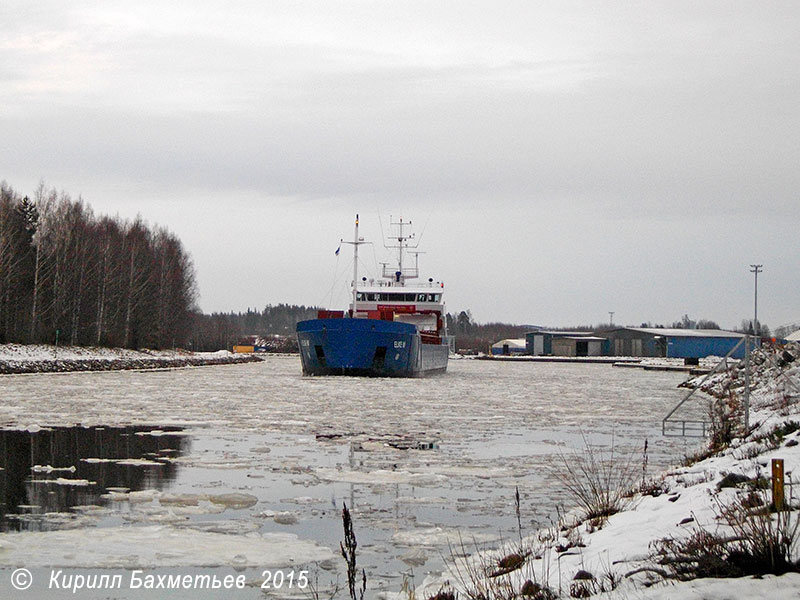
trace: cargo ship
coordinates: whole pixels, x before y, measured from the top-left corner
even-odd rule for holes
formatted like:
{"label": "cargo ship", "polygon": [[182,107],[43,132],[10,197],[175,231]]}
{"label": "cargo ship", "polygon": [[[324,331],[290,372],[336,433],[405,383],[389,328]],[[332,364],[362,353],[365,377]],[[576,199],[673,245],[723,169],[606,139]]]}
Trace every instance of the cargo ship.
{"label": "cargo ship", "polygon": [[414,240],[410,221],[390,221],[389,248],[397,251],[397,264],[382,263],[380,279],[358,278],[358,247],[367,243],[358,235],[359,221],[356,214],[354,240],[340,242],[353,246],[353,264],[352,299],[347,311],[319,310],[318,318],[297,323],[296,332],[304,375],[335,375],[393,377],[421,377],[445,372],[448,364],[450,339],[447,335],[445,305],[443,301],[444,283],[431,278],[419,284],[419,252],[415,252],[414,267],[408,266],[408,253],[417,247],[408,245]]}

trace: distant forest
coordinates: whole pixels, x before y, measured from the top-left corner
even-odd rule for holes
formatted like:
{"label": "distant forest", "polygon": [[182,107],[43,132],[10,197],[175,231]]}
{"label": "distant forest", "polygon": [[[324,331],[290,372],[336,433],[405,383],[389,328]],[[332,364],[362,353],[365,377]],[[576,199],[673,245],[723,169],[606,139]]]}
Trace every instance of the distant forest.
{"label": "distant forest", "polygon": [[139,217],[132,222],[106,217],[95,217],[91,209],[82,202],[40,185],[33,198],[21,197],[4,182],[0,186],[0,343],[61,343],[73,345],[97,345],[136,348],[161,348],[185,346],[191,337],[196,291],[193,266],[179,239],[164,228],[150,229]]}
{"label": "distant forest", "polygon": [[316,318],[318,309],[314,307],[280,304],[276,306],[268,305],[260,312],[249,308],[246,312],[238,312],[203,314],[196,314],[192,342],[193,350],[210,351],[226,348],[230,350],[233,345],[250,342],[249,337],[259,337],[259,344],[277,352],[293,352],[298,350],[295,335],[295,326],[298,321]]}
{"label": "distant forest", "polygon": [[524,338],[525,333],[532,331],[534,327],[527,325],[516,325],[496,322],[484,324],[480,324],[475,322],[470,311],[466,310],[455,314],[447,313],[447,328],[448,334],[455,337],[456,351],[463,353],[474,353],[481,352],[488,353],[492,344],[503,339],[509,339]]}

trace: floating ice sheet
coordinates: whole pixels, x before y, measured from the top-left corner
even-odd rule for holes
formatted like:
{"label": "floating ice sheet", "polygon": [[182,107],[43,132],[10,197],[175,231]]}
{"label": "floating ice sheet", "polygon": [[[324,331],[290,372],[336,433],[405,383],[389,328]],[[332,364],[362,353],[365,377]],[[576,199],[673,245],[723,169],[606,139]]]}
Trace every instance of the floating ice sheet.
{"label": "floating ice sheet", "polygon": [[[342,534],[340,512],[344,501],[353,511],[360,548],[368,549],[371,577],[395,577],[426,557],[425,570],[442,569],[441,552],[462,535],[470,551],[474,541],[489,542],[516,526],[513,504],[514,486],[521,488],[523,524],[553,508],[552,492],[542,479],[543,465],[578,424],[594,434],[624,427],[626,442],[650,439],[650,466],[654,470],[684,454],[662,444],[659,419],[683,393],[675,388],[681,375],[621,370],[595,365],[516,365],[454,361],[451,372],[439,379],[405,380],[301,377],[297,357],[276,357],[257,364],[179,371],[138,373],[122,372],[13,377],[3,381],[5,406],[0,408],[0,419],[23,430],[32,423],[42,427],[78,423],[107,427],[136,424],[139,435],[128,436],[132,445],[151,444],[135,458],[164,465],[150,468],[102,463],[127,456],[103,446],[81,456],[76,477],[100,480],[99,474],[118,467],[126,475],[108,482],[103,496],[85,499],[93,504],[107,501],[100,528],[122,537],[118,543],[92,528],[82,533],[100,549],[87,551],[86,558],[98,562],[132,563],[198,565],[208,542],[215,565],[224,559],[213,539],[240,545],[227,556],[248,555],[256,523],[260,532],[290,532],[336,549]],[[44,538],[30,532],[30,543],[4,556],[65,553],[81,538]],[[423,451],[387,446],[386,440],[437,440]],[[193,428],[171,440],[157,432],[191,424]],[[38,486],[45,490],[80,495],[82,488]],[[157,560],[147,548],[162,546],[169,559]],[[214,503],[211,496],[240,495],[225,503]],[[143,533],[154,527],[165,534],[148,540]],[[181,452],[165,455],[181,439]],[[337,438],[323,439],[329,431],[337,432]],[[137,524],[120,528],[120,521]],[[175,479],[161,475],[169,469]]]}
{"label": "floating ice sheet", "polygon": [[433,473],[415,473],[403,470],[388,470],[380,469],[368,472],[352,470],[328,468],[319,468],[314,472],[322,480],[376,485],[383,484],[410,484],[422,486],[439,484],[447,479],[444,475]]}
{"label": "floating ice sheet", "polygon": [[78,530],[0,534],[0,554],[3,564],[19,564],[28,567],[144,568],[186,566],[208,567],[221,566],[281,567],[301,565],[331,559],[334,555],[330,549],[308,540],[303,540],[292,534],[270,533],[229,534],[163,525],[159,526],[94,528]]}
{"label": "floating ice sheet", "polygon": [[399,545],[414,547],[424,546],[429,547],[444,547],[448,546],[459,547],[462,542],[471,550],[475,549],[473,545],[498,540],[499,534],[485,534],[468,532],[455,528],[431,527],[413,530],[399,531],[392,536],[392,540]]}

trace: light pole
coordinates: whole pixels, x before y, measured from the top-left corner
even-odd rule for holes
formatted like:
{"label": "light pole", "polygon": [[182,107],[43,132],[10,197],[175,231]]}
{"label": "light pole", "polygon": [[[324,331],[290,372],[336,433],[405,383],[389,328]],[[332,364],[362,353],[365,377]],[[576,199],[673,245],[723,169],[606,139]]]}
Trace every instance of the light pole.
{"label": "light pole", "polygon": [[610,316],[610,320],[609,322],[613,327],[613,316],[615,313],[615,311],[608,311]]}
{"label": "light pole", "polygon": [[754,335],[758,335],[760,328],[758,324],[757,313],[757,288],[758,274],[763,271],[763,265],[759,264],[751,264],[750,267],[751,267],[750,272],[754,273],[755,284],[754,293],[754,314],[753,329]]}

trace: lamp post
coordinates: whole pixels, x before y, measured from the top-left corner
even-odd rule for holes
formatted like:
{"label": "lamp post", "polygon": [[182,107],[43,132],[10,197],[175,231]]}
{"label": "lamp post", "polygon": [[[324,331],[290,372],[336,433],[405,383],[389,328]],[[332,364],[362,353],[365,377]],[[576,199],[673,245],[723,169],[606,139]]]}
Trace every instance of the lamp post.
{"label": "lamp post", "polygon": [[751,267],[750,272],[754,273],[754,312],[753,329],[754,335],[758,336],[760,328],[758,324],[757,311],[757,287],[758,275],[762,270],[763,265],[759,264],[751,264],[750,267]]}

